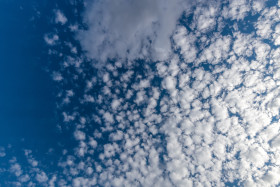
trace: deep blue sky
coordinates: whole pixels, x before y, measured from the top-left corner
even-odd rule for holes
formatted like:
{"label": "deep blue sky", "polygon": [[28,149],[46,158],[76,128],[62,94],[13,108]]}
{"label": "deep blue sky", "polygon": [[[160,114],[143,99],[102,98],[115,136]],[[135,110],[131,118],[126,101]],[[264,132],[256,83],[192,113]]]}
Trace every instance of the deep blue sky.
{"label": "deep blue sky", "polygon": [[[41,5],[30,0],[23,1],[2,1],[0,7],[0,20],[1,24],[0,28],[0,83],[1,87],[0,98],[0,144],[4,146],[11,143],[15,145],[24,139],[27,141],[29,146],[42,143],[46,141],[52,141],[48,138],[53,132],[49,125],[55,125],[55,103],[54,86],[49,75],[45,72],[44,67],[46,66],[47,60],[44,48],[43,31],[48,28],[43,26],[44,18],[36,17],[35,9],[41,6]],[[36,24],[41,21],[41,24]]]}

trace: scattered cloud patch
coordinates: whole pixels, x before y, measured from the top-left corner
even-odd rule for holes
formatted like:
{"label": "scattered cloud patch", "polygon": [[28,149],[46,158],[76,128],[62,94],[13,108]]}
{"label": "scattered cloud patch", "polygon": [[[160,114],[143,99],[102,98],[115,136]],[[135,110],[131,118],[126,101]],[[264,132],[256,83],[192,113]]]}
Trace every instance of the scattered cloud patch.
{"label": "scattered cloud patch", "polygon": [[[201,2],[192,7],[179,0],[168,2],[163,0],[151,1],[133,1],[125,2],[121,0],[113,2],[105,1],[88,2],[84,18],[89,30],[78,31],[79,38],[87,57],[70,57],[62,63],[63,70],[53,71],[53,80],[58,82],[61,87],[60,96],[64,103],[74,103],[59,106],[63,123],[76,143],[72,150],[64,150],[57,164],[63,172],[51,173],[40,168],[40,161],[36,160],[31,151],[26,150],[25,155],[29,165],[27,169],[15,159],[11,159],[9,171],[22,181],[34,181],[38,184],[65,186],[215,186],[233,185],[238,186],[279,186],[280,127],[279,116],[280,101],[279,78],[279,66],[280,52],[278,48],[278,6],[265,7],[265,2],[237,1],[229,1],[225,3]],[[252,31],[244,32],[240,28],[240,22],[248,23],[248,16],[255,16],[251,24],[255,26]],[[88,63],[88,57],[104,65],[97,69],[92,63]]]}
{"label": "scattered cloud patch", "polygon": [[65,16],[62,11],[58,10],[56,10],[55,13],[55,22],[63,25],[67,22],[67,18]]}
{"label": "scattered cloud patch", "polygon": [[56,34],[46,34],[44,37],[44,39],[46,43],[47,44],[51,46],[55,45],[59,39],[59,36]]}

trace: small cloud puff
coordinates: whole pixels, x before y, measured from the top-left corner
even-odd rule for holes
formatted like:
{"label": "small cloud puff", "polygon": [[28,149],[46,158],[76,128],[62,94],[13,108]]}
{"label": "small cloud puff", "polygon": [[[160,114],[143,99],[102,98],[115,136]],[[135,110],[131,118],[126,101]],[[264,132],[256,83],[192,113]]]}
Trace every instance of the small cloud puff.
{"label": "small cloud puff", "polygon": [[58,23],[62,24],[63,25],[67,22],[67,18],[65,16],[60,10],[56,10],[55,13],[55,22]]}

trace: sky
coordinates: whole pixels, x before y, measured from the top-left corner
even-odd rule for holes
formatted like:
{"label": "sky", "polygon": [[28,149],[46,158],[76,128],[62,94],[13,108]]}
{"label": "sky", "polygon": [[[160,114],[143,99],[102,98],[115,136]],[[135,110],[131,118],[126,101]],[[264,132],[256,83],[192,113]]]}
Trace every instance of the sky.
{"label": "sky", "polygon": [[280,124],[279,120],[280,98],[280,64],[280,1],[274,0],[233,0],[229,1],[183,0],[139,0],[65,0],[61,1],[33,0],[14,1],[2,0],[0,4],[0,86],[0,186],[72,186],[76,187],[99,186],[233,186],[280,186]]}

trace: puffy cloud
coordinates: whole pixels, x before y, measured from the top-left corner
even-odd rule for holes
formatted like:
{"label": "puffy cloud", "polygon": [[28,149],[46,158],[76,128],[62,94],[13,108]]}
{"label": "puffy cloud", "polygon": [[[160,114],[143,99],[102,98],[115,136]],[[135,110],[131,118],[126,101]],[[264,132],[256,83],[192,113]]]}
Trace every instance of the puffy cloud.
{"label": "puffy cloud", "polygon": [[44,37],[45,42],[49,45],[52,46],[56,44],[59,39],[59,36],[56,34],[46,34]]}
{"label": "puffy cloud", "polygon": [[67,18],[65,16],[60,10],[56,10],[58,11],[55,11],[55,22],[58,23],[62,24],[63,25],[67,22]]}
{"label": "puffy cloud", "polygon": [[48,178],[45,172],[40,172],[42,173],[37,173],[36,178],[37,181],[41,183],[45,182],[49,179]]}
{"label": "puffy cloud", "polygon": [[76,140],[85,140],[86,136],[85,133],[79,130],[77,130],[74,132],[74,136]]}
{"label": "puffy cloud", "polygon": [[62,73],[57,72],[53,72],[52,76],[53,80],[58,82],[62,80],[63,80],[63,78],[61,74]]}
{"label": "puffy cloud", "polygon": [[[104,62],[102,68],[97,68],[80,63],[72,63],[74,71],[57,71],[64,79],[59,84],[70,82],[72,87],[62,91],[64,96],[77,101],[74,105],[63,108],[61,112],[65,123],[72,122],[74,137],[77,143],[73,150],[64,151],[58,164],[63,172],[52,175],[39,169],[40,163],[34,164],[35,159],[28,153],[27,159],[31,166],[29,178],[44,183],[53,181],[60,186],[89,186],[93,185],[106,186],[211,186],[241,185],[248,186],[274,186],[279,185],[280,128],[279,119],[279,66],[280,53],[278,47],[274,45],[278,37],[275,33],[278,29],[276,15],[279,7],[264,7],[260,2],[236,1],[215,5],[211,2],[198,3],[193,10],[186,9],[191,5],[183,5],[181,1],[130,1],[126,2],[119,0],[110,4],[107,0],[88,3],[85,15],[88,30],[79,31],[79,38],[90,57]],[[236,26],[241,22],[247,23],[247,17],[253,10],[259,12],[252,21],[256,28],[246,33]],[[25,178],[23,166],[13,160],[10,169],[17,177]],[[169,58],[157,56],[161,45]],[[150,58],[156,62],[142,61],[135,63],[138,58]],[[168,22],[170,28],[161,32]],[[120,58],[105,63],[108,58]],[[185,9],[181,22],[177,21]],[[168,2],[171,7],[164,9]],[[146,40],[148,36],[152,43]],[[82,59],[73,59],[74,62]],[[176,9],[176,14],[171,12]],[[165,37],[169,38],[168,43]]]}
{"label": "puffy cloud", "polygon": [[250,8],[249,1],[245,0],[232,0],[234,1],[229,1],[229,6],[224,8],[223,13],[224,17],[226,18],[239,20],[243,20],[246,15],[247,15],[250,10]]}
{"label": "puffy cloud", "polygon": [[14,173],[18,178],[22,173],[22,170],[20,165],[17,163],[14,164],[13,163],[10,169],[10,172]]}
{"label": "puffy cloud", "polygon": [[191,63],[189,62],[193,62],[196,58],[197,54],[197,50],[195,44],[195,36],[192,34],[188,34],[188,33],[185,27],[179,27],[176,31],[175,35],[173,37],[177,47],[178,48],[180,49],[180,53],[184,56],[185,61]]}

